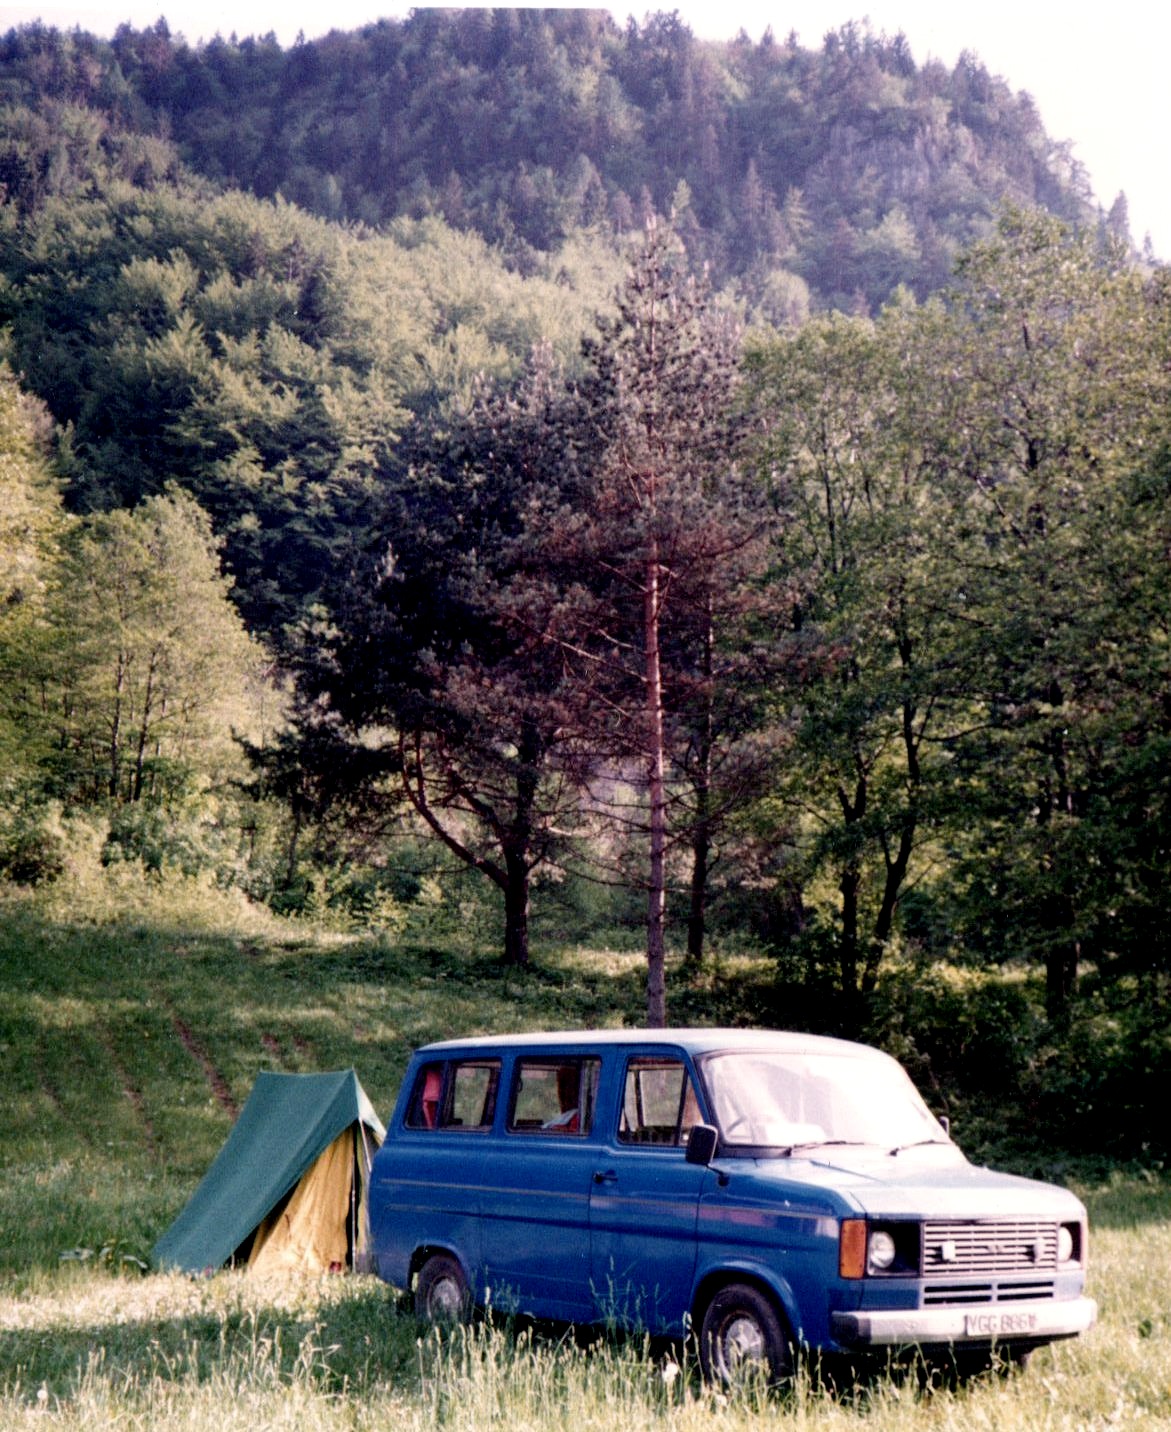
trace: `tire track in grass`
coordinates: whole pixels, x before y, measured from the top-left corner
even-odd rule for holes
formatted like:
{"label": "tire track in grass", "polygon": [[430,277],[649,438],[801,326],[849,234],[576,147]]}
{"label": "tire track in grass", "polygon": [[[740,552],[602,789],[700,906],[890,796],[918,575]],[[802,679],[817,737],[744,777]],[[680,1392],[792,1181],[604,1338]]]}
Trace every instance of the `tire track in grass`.
{"label": "tire track in grass", "polygon": [[183,1019],[172,1009],[171,1014],[173,1027],[183,1045],[201,1067],[210,1088],[220,1106],[235,1120],[238,1116],[239,1110],[227,1081],[206,1050]]}
{"label": "tire track in grass", "polygon": [[[259,1035],[261,1046],[274,1063],[274,1067],[285,1072],[295,1072],[298,1059],[312,1059],[311,1046],[297,1032],[287,1033],[283,1039],[269,1029]],[[254,940],[239,943],[239,951],[252,965],[259,965],[272,951]]]}
{"label": "tire track in grass", "polygon": [[147,1111],[143,1093],[130,1076],[121,1061],[111,1040],[107,1038],[102,1041],[114,1072],[124,1095],[134,1112],[143,1130],[148,1157],[153,1161],[158,1158],[158,1143],[153,1123]]}
{"label": "tire track in grass", "polygon": [[70,1124],[70,1120],[59,1091],[55,1084],[50,1080],[46,1072],[46,1061],[43,1049],[38,1052],[37,1067],[37,1082],[41,1093],[52,1110],[64,1124]]}

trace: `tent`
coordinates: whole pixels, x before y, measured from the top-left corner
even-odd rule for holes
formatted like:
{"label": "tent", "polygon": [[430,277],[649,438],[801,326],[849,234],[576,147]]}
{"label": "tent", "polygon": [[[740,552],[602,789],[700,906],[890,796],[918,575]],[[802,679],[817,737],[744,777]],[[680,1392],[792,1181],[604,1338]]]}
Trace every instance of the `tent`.
{"label": "tent", "polygon": [[158,1267],[197,1271],[218,1268],[230,1262],[262,1271],[285,1269],[318,1272],[350,1266],[363,1271],[367,1261],[366,1195],[372,1158],[385,1133],[352,1068],[345,1071],[304,1075],[262,1072],[223,1147],[177,1219],[156,1244],[152,1254]]}

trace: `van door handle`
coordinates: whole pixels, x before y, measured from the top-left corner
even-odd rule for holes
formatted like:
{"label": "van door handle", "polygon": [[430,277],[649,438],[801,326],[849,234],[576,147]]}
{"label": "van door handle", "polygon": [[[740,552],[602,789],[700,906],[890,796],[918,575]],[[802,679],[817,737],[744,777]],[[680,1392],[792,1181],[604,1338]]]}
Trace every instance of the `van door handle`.
{"label": "van door handle", "polygon": [[593,1182],[598,1185],[617,1182],[617,1174],[615,1170],[611,1169],[603,1171],[595,1171],[593,1175]]}

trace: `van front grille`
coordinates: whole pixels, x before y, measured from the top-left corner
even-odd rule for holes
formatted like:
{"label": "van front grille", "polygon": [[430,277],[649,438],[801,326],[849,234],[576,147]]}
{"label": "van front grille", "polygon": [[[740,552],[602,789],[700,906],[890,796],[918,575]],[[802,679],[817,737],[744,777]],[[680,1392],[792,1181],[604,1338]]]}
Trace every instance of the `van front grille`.
{"label": "van front grille", "polygon": [[1056,1295],[1055,1283],[1049,1280],[1035,1280],[1027,1282],[979,1283],[931,1283],[923,1289],[923,1306],[957,1306],[1020,1302],[1053,1299]]}
{"label": "van front grille", "polygon": [[1058,1226],[1055,1222],[995,1220],[991,1221],[935,1221],[924,1224],[921,1267],[925,1278],[954,1280],[958,1277],[987,1277],[1057,1271]]}

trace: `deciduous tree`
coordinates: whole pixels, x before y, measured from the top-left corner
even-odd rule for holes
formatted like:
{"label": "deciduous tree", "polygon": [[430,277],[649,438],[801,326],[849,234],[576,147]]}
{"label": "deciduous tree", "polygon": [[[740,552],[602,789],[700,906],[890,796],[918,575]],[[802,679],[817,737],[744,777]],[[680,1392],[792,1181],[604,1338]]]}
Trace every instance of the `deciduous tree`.
{"label": "deciduous tree", "polygon": [[66,536],[55,580],[51,618],[59,636],[55,667],[46,698],[46,714],[53,728],[62,793],[84,801],[126,803],[181,792],[191,780],[207,785],[219,780],[233,748],[232,725],[246,731],[251,723],[249,683],[257,678],[264,654],[246,633],[230,598],[208,519],[191,498],[176,490],[148,499],[135,510],[98,515],[76,524]]}
{"label": "deciduous tree", "polygon": [[[942,510],[933,487],[926,413],[908,376],[909,358],[927,339],[938,315],[913,309],[887,311],[878,322],[829,316],[753,353],[753,387],[767,424],[760,451],[784,512],[777,598],[788,609],[787,660],[776,698],[794,725],[794,741],[778,781],[765,798],[796,850],[810,912],[823,922],[829,915],[843,1025],[858,1025],[892,938],[899,904],[908,882],[923,872],[923,848],[931,833],[943,742],[949,733],[954,693],[954,608],[936,532]],[[832,904],[817,892],[833,889]]]}
{"label": "deciduous tree", "polygon": [[0,552],[4,553],[0,573],[0,788],[12,793],[28,776],[43,753],[44,727],[39,718],[38,691],[46,669],[52,638],[45,616],[57,546],[66,524],[58,482],[48,462],[49,419],[43,407],[23,391],[8,368],[0,365]]}
{"label": "deciduous tree", "polygon": [[321,699],[305,708],[307,720],[330,724],[340,740],[382,751],[385,766],[420,823],[456,857],[498,886],[504,906],[504,959],[519,966],[529,961],[530,880],[572,828],[577,802],[578,729],[563,694],[565,666],[545,637],[553,614],[539,586],[527,585],[521,622],[514,584],[531,562],[525,523],[535,493],[565,480],[569,467],[558,440],[566,431],[567,390],[547,347],[539,347],[514,390],[486,390],[464,417],[434,420],[417,438],[409,467],[386,493],[372,560],[334,588],[330,628],[308,642],[299,659],[302,690]]}
{"label": "deciduous tree", "polygon": [[937,366],[949,378],[949,409],[938,431],[939,472],[953,508],[949,528],[971,534],[963,578],[980,719],[956,751],[974,777],[971,793],[979,802],[985,837],[966,865],[969,888],[984,892],[999,927],[1007,917],[1015,947],[1045,963],[1050,1016],[1066,1019],[1083,957],[1103,951],[1103,891],[1119,900],[1125,875],[1102,881],[1102,848],[1091,854],[1093,823],[1105,817],[1133,709],[1136,670],[1155,671],[1164,617],[1151,602],[1147,574],[1166,559],[1157,536],[1159,503],[1134,503],[1135,493],[1158,491],[1159,452],[1166,441],[1167,355],[1166,309],[1158,285],[1147,287],[1122,250],[1037,213],[1010,213],[989,240],[970,249],[960,266],[949,345],[934,352]]}

